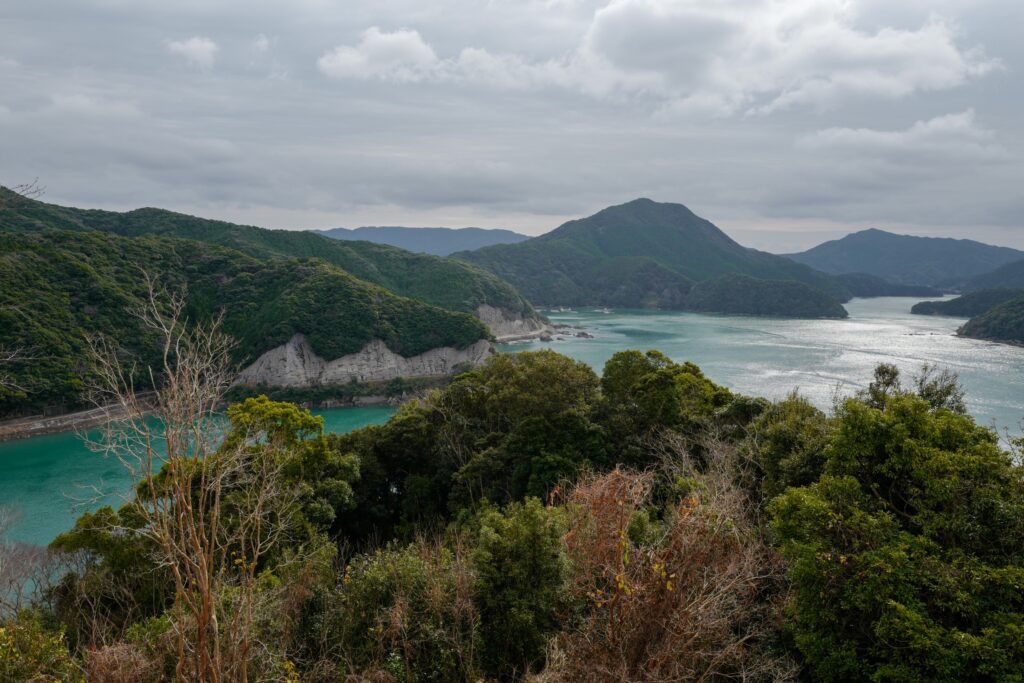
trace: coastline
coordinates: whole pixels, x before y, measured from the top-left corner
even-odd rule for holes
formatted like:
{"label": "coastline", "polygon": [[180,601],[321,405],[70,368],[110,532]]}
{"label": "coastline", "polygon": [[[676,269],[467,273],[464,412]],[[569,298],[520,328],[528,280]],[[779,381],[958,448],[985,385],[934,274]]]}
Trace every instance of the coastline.
{"label": "coastline", "polygon": [[114,406],[105,406],[53,416],[29,416],[0,422],[0,442],[14,441],[40,436],[73,431],[99,426],[123,414],[122,410]]}

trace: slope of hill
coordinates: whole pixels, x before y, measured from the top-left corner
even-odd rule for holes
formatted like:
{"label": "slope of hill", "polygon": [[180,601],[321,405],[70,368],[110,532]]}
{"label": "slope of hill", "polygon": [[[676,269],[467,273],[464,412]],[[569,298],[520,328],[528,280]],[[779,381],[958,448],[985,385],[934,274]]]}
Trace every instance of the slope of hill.
{"label": "slope of hill", "polygon": [[1002,304],[1017,298],[1024,296],[1024,289],[991,289],[968,293],[948,301],[925,301],[914,305],[911,309],[912,314],[953,316],[962,317],[971,317],[980,315]]}
{"label": "slope of hill", "polygon": [[876,229],[869,229],[847,235],[840,239],[826,242],[804,252],[788,255],[791,259],[830,274],[867,273],[895,283],[935,286],[957,286],[974,277],[1016,260],[1024,259],[1024,252],[1010,248],[994,246],[970,240],[899,235]]}
{"label": "slope of hill", "polygon": [[780,317],[823,318],[845,318],[849,315],[844,307],[829,295],[817,289],[796,281],[762,280],[735,273],[730,273],[694,284],[687,299],[687,308],[691,310],[731,314]]}
{"label": "slope of hill", "polygon": [[396,295],[351,276],[336,267],[316,259],[256,259],[236,251],[191,240],[162,237],[127,238],[98,232],[44,230],[23,234],[0,231],[0,348],[24,350],[24,361],[3,369],[18,389],[0,393],[0,415],[72,409],[82,404],[88,380],[86,335],[105,334],[136,356],[153,363],[156,349],[148,332],[131,313],[146,295],[143,270],[169,289],[187,288],[190,318],[201,319],[224,310],[224,329],[238,341],[235,359],[241,367],[300,336],[320,358],[338,359],[380,342],[400,357],[413,357],[440,347],[464,349],[486,340],[488,330],[476,318]]}
{"label": "slope of hill", "polygon": [[958,332],[961,336],[1020,345],[1024,345],[1024,295],[993,308],[985,313],[970,319]]}
{"label": "slope of hill", "polygon": [[1024,260],[1019,260],[1004,265],[996,269],[973,278],[964,284],[963,289],[966,293],[989,289],[1024,289]]}
{"label": "slope of hill", "polygon": [[347,241],[360,240],[397,247],[411,252],[432,254],[438,256],[446,256],[459,251],[473,250],[499,244],[512,244],[527,240],[529,236],[502,229],[424,227],[418,228],[391,226],[368,226],[352,229],[338,228],[313,232],[335,239]]}
{"label": "slope of hill", "polygon": [[480,265],[513,284],[527,299],[538,305],[582,305],[639,306],[687,309],[686,299],[694,283],[728,273],[736,273],[763,280],[796,281],[826,293],[838,303],[855,294],[841,281],[785,258],[741,246],[708,221],[697,216],[684,206],[641,199],[608,208],[590,217],[565,223],[554,231],[519,244],[494,246],[452,256]]}
{"label": "slope of hill", "polygon": [[[160,209],[145,208],[123,213],[65,207],[22,198],[13,202],[0,218],[0,229],[24,231],[52,228],[67,230],[97,230],[126,236],[161,235],[192,239],[231,248],[255,257],[318,257],[361,279],[385,288],[399,295],[414,298],[452,310],[480,314],[481,306],[502,312],[509,325],[525,319],[538,329],[544,327],[535,311],[513,288],[493,275],[464,263],[425,254],[415,254],[393,247],[361,241],[343,242],[310,232],[266,229],[195,217]],[[504,336],[501,324],[493,324],[495,336]]]}

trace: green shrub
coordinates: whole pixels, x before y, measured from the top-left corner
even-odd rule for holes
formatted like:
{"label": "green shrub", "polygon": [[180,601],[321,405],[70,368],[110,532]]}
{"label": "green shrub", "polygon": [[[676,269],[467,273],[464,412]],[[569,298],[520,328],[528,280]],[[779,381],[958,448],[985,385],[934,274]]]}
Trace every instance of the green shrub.
{"label": "green shrub", "polygon": [[78,670],[65,642],[63,631],[50,629],[44,626],[41,616],[36,612],[24,611],[15,618],[0,624],[0,679],[6,683],[29,683],[60,682],[71,680]]}
{"label": "green shrub", "polygon": [[474,597],[480,620],[480,656],[484,671],[502,681],[514,681],[542,664],[548,639],[560,626],[559,618],[566,600],[567,565],[561,537],[565,529],[560,508],[544,508],[539,500],[531,498],[524,503],[511,505],[503,513],[493,509],[484,511],[479,518],[479,543],[472,560],[477,573]]}
{"label": "green shrub", "polygon": [[324,619],[330,643],[327,648],[359,672],[387,671],[398,680],[434,683],[476,679],[475,644],[476,613],[471,598],[472,576],[468,563],[458,550],[419,541],[404,547],[392,547],[354,558],[345,569],[340,588],[328,599]]}
{"label": "green shrub", "polygon": [[872,680],[882,681],[959,680],[1019,681],[1024,667],[1024,472],[1000,446],[995,433],[948,409],[935,409],[927,400],[912,394],[875,391],[874,401],[849,400],[841,407],[825,453],[824,476],[812,485],[788,490],[769,505],[783,554],[789,561],[794,594],[789,610],[796,642],[816,676],[827,681]]}

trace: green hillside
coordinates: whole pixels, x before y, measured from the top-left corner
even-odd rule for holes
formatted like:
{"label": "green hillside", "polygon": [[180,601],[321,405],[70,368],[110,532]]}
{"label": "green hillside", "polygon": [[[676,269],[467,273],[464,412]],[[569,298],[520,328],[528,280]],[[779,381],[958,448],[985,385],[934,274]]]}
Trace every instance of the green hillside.
{"label": "green hillside", "polygon": [[991,289],[968,293],[948,301],[924,301],[913,306],[911,310],[913,314],[971,317],[983,314],[995,307],[1019,297],[1024,296],[1024,289]]}
{"label": "green hillside", "polygon": [[971,279],[963,287],[963,291],[970,292],[999,288],[1024,289],[1024,260],[1019,260],[1004,265],[994,270]]}
{"label": "green hillside", "polygon": [[1020,345],[1024,345],[1024,296],[1020,296],[969,320],[958,332],[962,336]]}
{"label": "green hillside", "polygon": [[339,241],[313,232],[266,229],[201,218],[155,208],[144,208],[122,213],[65,207],[19,197],[0,218],[0,229],[30,231],[46,228],[69,230],[97,230],[127,236],[158,235],[192,239],[231,248],[257,258],[276,257],[320,258],[341,268],[354,276],[385,288],[399,295],[415,298],[452,310],[474,312],[483,303],[515,313],[530,313],[530,306],[514,289],[491,274],[463,263],[425,254],[415,254],[390,246],[359,241]]}
{"label": "green hillside", "polygon": [[357,279],[330,264],[314,259],[257,259],[229,249],[194,241],[163,237],[126,238],[103,233],[47,230],[28,234],[0,232],[0,348],[25,350],[26,361],[6,370],[21,390],[0,394],[0,415],[72,408],[82,405],[86,378],[87,334],[107,334],[132,354],[152,362],[154,350],[147,333],[130,313],[146,295],[143,270],[170,289],[187,288],[190,315],[199,320],[223,309],[225,330],[238,340],[236,359],[240,365],[302,332],[319,355],[331,359],[360,350],[369,341],[380,338],[395,352],[409,357],[438,346],[464,347],[488,335],[484,325],[474,318],[397,295]]}
{"label": "green hillside", "polygon": [[827,294],[810,286],[795,281],[762,280],[735,273],[731,273],[697,283],[692,289],[687,299],[687,306],[690,310],[732,314],[780,317],[831,318],[847,318],[848,314],[844,307]]}
{"label": "green hillside", "polygon": [[[785,258],[743,247],[705,219],[698,217],[681,204],[657,203],[645,198],[611,207],[585,219],[570,221],[548,234],[515,245],[499,245],[452,256],[482,266],[515,286],[531,302],[538,305],[583,305],[640,306],[686,310],[688,293],[695,283],[732,272],[763,280],[798,282],[823,292],[839,303],[859,293],[845,283]],[[794,303],[793,315],[802,305]]]}
{"label": "green hillside", "polygon": [[826,242],[804,252],[788,255],[794,260],[830,274],[867,273],[895,283],[935,286],[957,286],[972,278],[1024,257],[1024,252],[1010,248],[990,245],[971,240],[900,235],[876,229],[869,229],[847,235],[840,239]]}

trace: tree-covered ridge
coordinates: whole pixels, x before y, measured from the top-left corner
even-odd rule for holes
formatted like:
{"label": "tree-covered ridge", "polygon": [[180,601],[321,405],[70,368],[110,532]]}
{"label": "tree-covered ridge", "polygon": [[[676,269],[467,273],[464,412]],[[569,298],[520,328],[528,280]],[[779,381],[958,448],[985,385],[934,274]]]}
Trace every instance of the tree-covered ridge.
{"label": "tree-covered ridge", "polygon": [[[840,239],[826,242],[804,252],[788,255],[794,260],[830,274],[867,273],[895,283],[918,285],[957,287],[971,279],[1024,257],[1024,252],[1010,248],[994,246],[966,239],[938,238],[900,235],[876,229],[869,229],[847,235]],[[1010,285],[988,285],[987,287]]]}
{"label": "tree-covered ridge", "polygon": [[1002,266],[994,270],[971,279],[963,287],[964,291],[971,292],[988,289],[1001,288],[1024,289],[1024,258]]}
{"label": "tree-covered ridge", "polygon": [[1024,289],[990,289],[967,293],[949,301],[925,301],[915,304],[911,309],[911,313],[926,315],[940,315],[962,317],[971,317],[983,314],[995,307],[1019,297],[1024,296]]}
{"label": "tree-covered ridge", "polygon": [[1,395],[0,414],[27,413],[42,409],[80,406],[87,383],[87,337],[102,334],[116,341],[129,354],[151,364],[155,352],[150,333],[134,314],[147,295],[146,273],[162,288],[187,291],[189,311],[194,320],[204,320],[224,311],[224,329],[236,339],[235,359],[240,365],[302,333],[321,357],[331,359],[355,352],[374,339],[381,339],[395,352],[409,357],[439,346],[464,347],[488,335],[483,325],[475,318],[402,297],[362,281],[319,259],[256,259],[233,250],[190,240],[162,237],[121,237],[108,233],[46,230],[23,234],[0,231],[0,347],[24,349],[23,359],[11,368],[12,382],[21,389]]}
{"label": "tree-covered ridge", "polygon": [[[388,423],[343,435],[324,435],[321,420],[291,406],[254,397],[229,409],[230,429],[212,455],[176,473],[166,466],[127,505],[87,514],[52,546],[57,555],[77,558],[73,568],[34,609],[8,616],[0,635],[0,672],[12,680],[112,671],[128,660],[139,681],[166,681],[190,661],[188,615],[160,547],[149,507],[176,478],[198,501],[202,481],[217,481],[225,537],[266,539],[255,556],[250,545],[224,545],[210,555],[224,584],[211,608],[239,616],[211,626],[221,634],[225,661],[238,662],[239,623],[255,630],[240,634],[262,646],[243,653],[251,680],[333,681],[337,680],[428,681],[655,683],[680,680],[815,681],[1017,680],[1024,665],[1024,595],[1024,472],[995,434],[968,417],[954,376],[927,368],[909,384],[892,366],[880,366],[871,385],[826,414],[795,394],[774,403],[729,393],[688,363],[676,363],[655,351],[617,353],[599,376],[586,366],[548,351],[495,356],[426,399],[405,405]],[[260,499],[255,490],[281,501],[258,536],[239,534]],[[208,479],[230,463],[231,478]]]}
{"label": "tree-covered ridge", "polygon": [[[421,299],[434,305],[453,310],[473,313],[483,303],[515,313],[532,313],[530,306],[514,289],[491,274],[467,264],[425,254],[415,254],[394,247],[362,241],[344,242],[306,231],[272,230],[201,218],[155,208],[144,208],[122,213],[64,207],[19,197],[0,216],[0,230],[33,231],[45,228],[69,230],[97,230],[127,236],[158,235],[191,239],[227,247],[258,258],[278,257],[319,258],[339,267],[352,275],[403,296]],[[0,192],[10,194],[9,190],[0,187]]]}
{"label": "tree-covered ridge", "polygon": [[780,280],[764,280],[737,274],[728,274],[698,283],[692,288],[686,300],[686,305],[689,310],[734,314],[778,317],[843,318],[849,317],[846,309],[833,298],[821,291],[799,282]]}
{"label": "tree-covered ridge", "polygon": [[530,238],[528,236],[505,229],[424,227],[378,226],[366,226],[352,229],[338,228],[318,231],[319,233],[334,239],[349,241],[354,240],[361,240],[398,247],[407,251],[446,256],[459,251],[472,250],[496,244],[507,244],[520,242]]}
{"label": "tree-covered ridge", "polygon": [[[693,284],[728,274],[739,274],[762,280],[798,282],[826,294],[837,304],[854,296],[905,293],[876,278],[859,277],[841,280],[785,258],[743,247],[705,219],[700,218],[684,206],[642,199],[605,209],[587,218],[568,222],[550,233],[513,245],[500,245],[452,255],[485,268],[511,283],[532,302],[539,305],[590,305],[648,307],[687,310],[687,297]],[[806,306],[794,300],[793,316]]]}
{"label": "tree-covered ridge", "polygon": [[957,333],[962,336],[1014,344],[1024,345],[1024,296],[1020,296],[997,306],[980,315],[972,318],[959,329]]}

